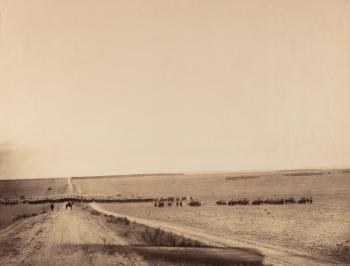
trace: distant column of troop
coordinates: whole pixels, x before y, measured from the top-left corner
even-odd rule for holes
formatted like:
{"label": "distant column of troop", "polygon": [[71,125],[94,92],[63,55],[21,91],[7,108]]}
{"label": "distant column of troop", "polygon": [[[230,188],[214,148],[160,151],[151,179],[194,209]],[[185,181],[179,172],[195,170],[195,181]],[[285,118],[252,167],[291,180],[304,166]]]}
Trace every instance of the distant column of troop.
{"label": "distant column of troop", "polygon": [[266,204],[273,205],[277,205],[298,204],[312,204],[313,200],[311,196],[305,197],[307,196],[305,196],[298,199],[293,198],[295,197],[283,198],[275,198],[259,199],[255,199],[251,201],[245,198],[241,199],[232,199],[227,201],[222,199],[218,200],[215,205],[227,205],[231,206],[236,205],[262,205]]}
{"label": "distant column of troop", "polygon": [[[183,207],[185,204],[192,207],[198,207],[202,205],[198,199],[195,199],[191,196],[186,196],[178,197],[174,196],[162,197],[146,197],[135,195],[116,194],[114,195],[99,195],[87,194],[81,193],[83,194],[67,194],[46,196],[28,197],[22,196],[18,198],[6,198],[0,199],[0,205],[36,204],[44,204],[68,202],[93,203],[126,203],[149,202],[153,202],[154,207],[170,207],[174,206],[179,207]],[[276,205],[299,204],[312,204],[313,200],[311,196],[305,196],[298,199],[293,197],[283,198],[272,198],[260,199],[260,198],[251,200],[244,198],[240,198],[227,200],[221,199],[215,202],[216,205],[226,205],[230,206],[239,205],[263,205],[267,204]]]}
{"label": "distant column of troop", "polygon": [[61,195],[42,196],[32,197],[26,197],[22,196],[19,198],[6,198],[0,199],[0,204],[3,205],[31,204],[40,204],[55,203],[72,202],[93,203],[91,202],[102,203],[111,203],[145,202],[154,201],[154,198],[145,197],[134,195],[125,195],[121,194],[111,195],[102,195],[80,194],[65,194]]}
{"label": "distant column of troop", "polygon": [[158,207],[161,208],[166,206],[170,207],[174,206],[179,207],[183,207],[185,203],[186,204],[193,207],[197,207],[201,206],[201,202],[199,200],[195,199],[191,196],[187,197],[188,196],[176,197],[171,196],[169,197],[159,197],[154,200],[154,207]]}

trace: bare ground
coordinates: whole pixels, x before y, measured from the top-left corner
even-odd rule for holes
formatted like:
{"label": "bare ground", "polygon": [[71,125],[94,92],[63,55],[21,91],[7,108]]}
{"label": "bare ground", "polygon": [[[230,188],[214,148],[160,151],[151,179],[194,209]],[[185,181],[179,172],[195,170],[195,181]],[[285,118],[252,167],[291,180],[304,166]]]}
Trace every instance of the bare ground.
{"label": "bare ground", "polygon": [[[253,249],[208,247],[202,246],[195,247],[169,246],[155,246],[136,243],[127,237],[118,235],[118,228],[111,229],[103,220],[100,215],[95,215],[83,208],[76,206],[71,210],[64,210],[64,204],[56,204],[55,210],[28,218],[21,219],[8,227],[0,231],[0,265],[33,265],[37,266],[46,265],[145,265],[248,265],[262,265],[263,257],[260,253]],[[67,192],[73,192],[73,185],[68,178]]]}
{"label": "bare ground", "polygon": [[[136,217],[125,215],[130,220],[153,227],[158,227],[165,231],[174,233],[180,235],[184,235],[185,237],[197,240],[210,246],[221,247],[236,247],[247,248],[260,251],[265,257],[264,263],[270,265],[302,265],[306,266],[308,265],[312,266],[327,265],[336,265],[338,264],[331,261],[322,260],[311,257],[308,253],[264,244],[258,242],[241,239],[227,238],[206,233],[195,228],[171,223],[167,223],[146,219],[136,218]],[[93,203],[91,206],[100,212],[109,215],[122,216],[119,214],[106,210],[100,206]]]}
{"label": "bare ground", "polygon": [[[140,223],[147,222],[151,225],[156,226],[162,224],[170,230],[179,229],[178,233],[187,231],[193,233],[198,232],[207,239],[214,237],[219,238],[219,242],[229,240],[232,246],[252,246],[263,252],[266,256],[265,261],[269,261],[274,264],[289,265],[317,265],[322,264],[329,265],[349,263],[350,251],[349,243],[350,239],[349,200],[350,177],[347,171],[333,171],[321,171],[322,175],[312,171],[313,176],[306,173],[293,173],[293,175],[281,173],[261,173],[257,179],[241,179],[227,181],[223,175],[188,175],[165,178],[151,177],[88,179],[81,181],[74,180],[73,184],[86,193],[109,193],[140,194],[144,196],[155,196],[191,195],[202,201],[202,207],[194,209],[190,207],[178,208],[154,208],[151,203],[139,204],[106,204],[100,205],[103,209],[123,215],[136,218]],[[241,206],[232,207],[215,205],[216,200],[244,197],[251,199],[273,197],[288,197],[292,195],[298,197],[308,195],[313,197],[314,201],[312,205],[270,206]]]}
{"label": "bare ground", "polygon": [[245,248],[200,246],[196,247],[168,246],[156,246],[134,243],[126,237],[120,236],[116,230],[111,230],[102,220],[107,216],[95,215],[75,205],[72,210],[65,210],[63,206],[58,206],[54,211],[25,219],[19,221],[0,232],[0,265],[31,265],[35,266],[48,265],[153,265],[242,265],[258,266],[262,265],[263,255],[256,250]]}
{"label": "bare ground", "polygon": [[[248,265],[261,265],[261,259],[265,258],[264,263],[274,265],[333,265],[332,261],[318,260],[307,253],[254,241],[239,237],[235,238],[212,234],[195,227],[190,227],[174,222],[168,222],[156,221],[150,217],[142,219],[131,216],[127,218],[152,227],[159,227],[164,230],[203,242],[212,247],[191,248],[139,246],[132,246],[127,239],[117,234],[93,215],[80,209],[75,206],[73,211],[67,211],[61,207],[52,212],[21,220],[0,232],[0,265],[116,265],[176,265],[179,257],[186,258],[188,263],[181,263],[181,265],[202,265],[211,260],[213,264],[226,261],[229,266],[233,262],[253,260],[258,263]],[[79,187],[68,179],[68,192],[79,191]],[[114,211],[106,211],[97,206],[91,205],[96,209],[109,215],[120,216]],[[259,252],[247,252],[250,250]]]}
{"label": "bare ground", "polygon": [[[60,210],[30,218],[22,221],[0,232],[0,265],[107,265],[141,265],[146,264],[141,257],[131,251],[122,248],[126,243],[123,239],[118,237],[105,227],[87,214],[76,208],[72,211],[61,208]],[[114,253],[108,252],[110,246],[114,247]],[[116,247],[120,247],[119,252],[115,250]]]}

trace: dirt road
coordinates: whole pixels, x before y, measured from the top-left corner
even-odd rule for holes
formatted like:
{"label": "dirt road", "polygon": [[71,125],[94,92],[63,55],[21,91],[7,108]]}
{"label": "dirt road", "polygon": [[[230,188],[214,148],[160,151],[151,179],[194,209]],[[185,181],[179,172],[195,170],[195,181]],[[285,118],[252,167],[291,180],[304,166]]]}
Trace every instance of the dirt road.
{"label": "dirt road", "polygon": [[[76,206],[71,210],[66,210],[63,205],[57,205],[54,211],[21,220],[4,230],[0,231],[0,265],[125,265],[146,265],[151,264],[144,259],[150,255],[157,258],[161,254],[165,257],[191,254],[197,258],[203,257],[207,259],[211,258],[214,252],[218,253],[217,259],[227,258],[234,262],[243,257],[243,261],[250,261],[251,258],[259,260],[259,256],[254,253],[242,250],[224,249],[186,249],[166,247],[165,248],[153,247],[129,246],[126,239],[120,237],[93,215]],[[279,265],[330,265],[331,263],[324,262],[313,259],[304,254],[256,243],[249,243],[239,239],[231,239],[210,235],[192,228],[188,228],[174,224],[167,224],[149,220],[127,217],[130,219],[149,226],[155,227],[198,240],[214,247],[231,247],[249,248],[261,251],[265,257],[264,264]],[[118,214],[107,211],[95,204],[91,204],[92,207],[105,214],[118,216]],[[74,187],[69,178],[67,192],[71,193],[74,189],[79,191],[79,187]]]}
{"label": "dirt road", "polygon": [[[160,228],[165,231],[173,233],[199,241],[213,247],[238,247],[255,249],[259,251],[265,256],[264,263],[267,265],[279,265],[298,266],[302,265],[307,266],[338,265],[330,261],[326,261],[314,258],[308,253],[269,245],[243,239],[228,239],[220,236],[212,235],[196,229],[178,225],[176,224],[165,223],[148,219],[144,219],[109,211],[97,204],[91,202],[90,206],[96,210],[107,215],[120,216],[124,216],[133,221],[152,227]],[[76,184],[74,184],[74,189],[71,181],[69,179],[68,183],[71,191],[76,190],[76,192],[81,193],[81,188]]]}
{"label": "dirt road", "polygon": [[157,228],[193,239],[214,247],[237,247],[254,249],[260,251],[265,256],[264,263],[267,265],[278,265],[301,266],[299,265],[307,266],[338,265],[329,261],[319,260],[321,259],[312,258],[310,254],[289,249],[269,245],[242,239],[235,239],[229,238],[229,239],[219,236],[215,236],[196,229],[178,225],[151,220],[138,218],[109,211],[104,209],[99,205],[91,202],[90,206],[96,210],[107,215],[120,216],[124,216],[132,221],[153,227],[157,227]]}
{"label": "dirt road", "polygon": [[[58,211],[57,209],[52,213],[48,213],[29,218],[19,222],[8,228],[0,232],[0,265],[141,265],[145,264],[142,259],[138,255],[123,249],[125,242],[110,231],[87,213],[75,207],[73,211],[65,210],[62,205]],[[108,250],[112,245],[114,249],[112,253]]]}
{"label": "dirt road", "polygon": [[[73,210],[66,210],[64,204],[56,204],[55,210],[46,213],[20,220],[0,232],[0,265],[31,265],[35,266],[68,265],[165,265],[173,265],[179,256],[198,265],[198,262],[211,260],[215,262],[219,261],[230,262],[234,261],[255,262],[248,265],[261,265],[261,256],[255,252],[237,249],[191,248],[130,245],[127,238],[121,238],[96,216],[82,206],[73,206]],[[69,178],[68,181],[67,192],[72,193],[74,188]]]}
{"label": "dirt road", "polygon": [[127,242],[127,238],[122,239],[108,228],[97,216],[90,213],[90,209],[74,206],[72,210],[66,210],[61,206],[58,210],[22,220],[0,232],[0,265],[6,266],[11,265],[31,265],[35,266],[68,265],[161,265],[212,265],[262,265],[263,256],[254,250],[234,248],[194,247],[153,246],[143,245],[134,245]]}

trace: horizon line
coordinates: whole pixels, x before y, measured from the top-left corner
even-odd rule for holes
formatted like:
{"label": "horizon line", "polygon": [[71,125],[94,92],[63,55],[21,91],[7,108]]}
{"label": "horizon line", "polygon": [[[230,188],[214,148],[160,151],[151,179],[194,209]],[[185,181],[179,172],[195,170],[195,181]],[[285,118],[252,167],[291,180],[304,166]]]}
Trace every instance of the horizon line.
{"label": "horizon line", "polygon": [[175,175],[184,175],[207,174],[238,174],[259,173],[280,172],[303,171],[316,171],[314,170],[323,171],[332,171],[349,170],[350,172],[350,167],[332,168],[327,167],[325,168],[320,167],[318,168],[298,168],[282,169],[260,170],[208,170],[200,171],[202,170],[194,171],[172,172],[137,173],[119,174],[92,175],[72,176],[61,176],[53,177],[55,176],[47,177],[33,177],[25,178],[21,177],[7,178],[0,178],[1,181],[12,180],[34,180],[41,179],[39,180],[56,179],[65,179],[69,178],[74,179],[78,179],[101,178],[126,177],[150,176]]}

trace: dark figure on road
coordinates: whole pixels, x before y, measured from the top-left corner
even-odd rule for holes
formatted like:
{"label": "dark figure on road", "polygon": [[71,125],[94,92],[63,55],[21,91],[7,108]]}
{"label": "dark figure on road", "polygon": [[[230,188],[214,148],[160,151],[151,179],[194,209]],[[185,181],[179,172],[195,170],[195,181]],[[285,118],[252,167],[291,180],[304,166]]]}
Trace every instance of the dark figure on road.
{"label": "dark figure on road", "polygon": [[67,204],[66,202],[66,211],[69,206],[72,211],[72,208],[73,203],[72,202],[68,202]]}
{"label": "dark figure on road", "polygon": [[54,203],[51,203],[50,206],[51,211],[55,210],[54,209]]}

